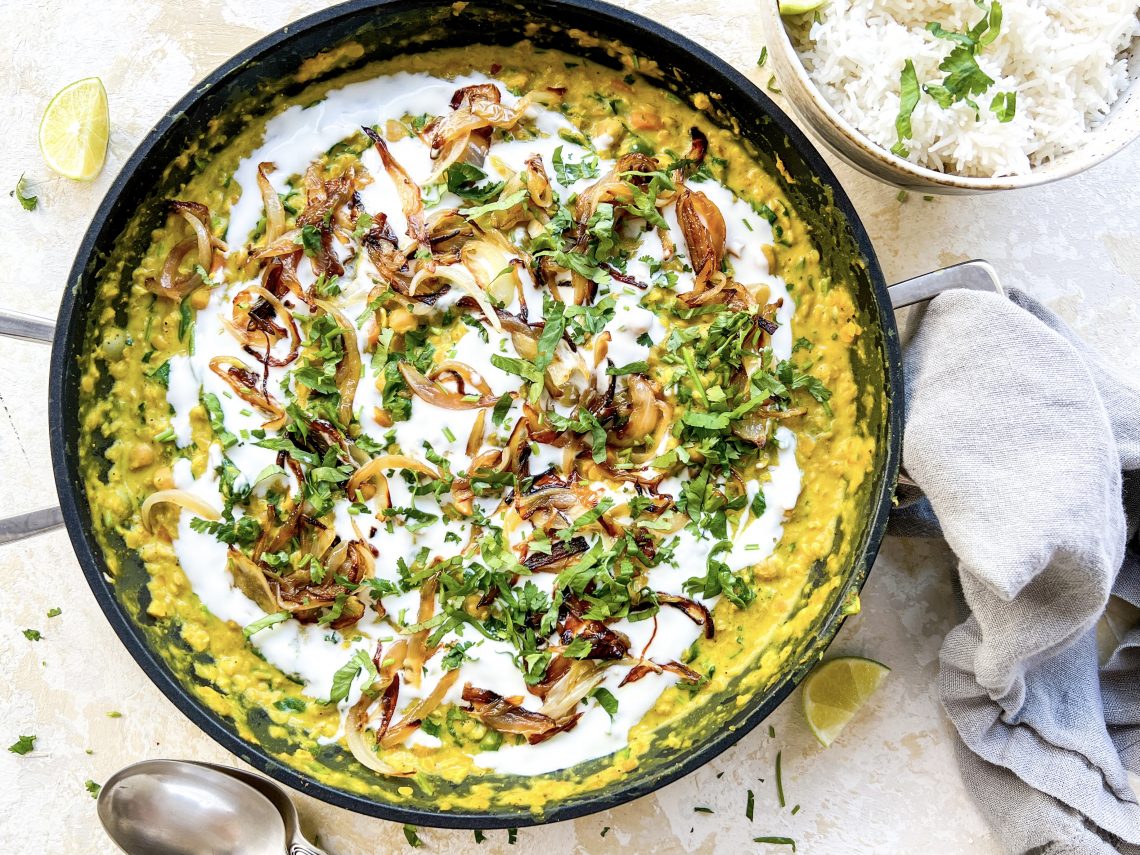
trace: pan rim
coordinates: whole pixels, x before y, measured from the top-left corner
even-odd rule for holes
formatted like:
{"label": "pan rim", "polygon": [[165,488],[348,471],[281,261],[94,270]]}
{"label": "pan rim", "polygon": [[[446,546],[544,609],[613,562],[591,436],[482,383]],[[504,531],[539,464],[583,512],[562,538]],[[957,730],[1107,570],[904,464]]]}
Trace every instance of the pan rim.
{"label": "pan rim", "polygon": [[[49,436],[55,482],[68,534],[78,561],[95,598],[117,636],[146,675],[174,706],[210,738],[261,772],[299,792],[362,815],[420,826],[467,829],[526,827],[574,819],[624,804],[649,794],[705,765],[752,731],[787,698],[807,673],[804,668],[788,672],[762,704],[663,773],[602,794],[591,793],[548,807],[540,817],[523,808],[511,813],[454,812],[413,808],[381,802],[321,783],[278,761],[258,745],[243,740],[185,688],[151,648],[114,595],[104,576],[102,556],[87,521],[89,511],[79,497],[85,492],[78,468],[77,448],[68,449],[65,420],[77,414],[64,412],[71,342],[80,339],[84,308],[77,305],[79,287],[101,242],[103,223],[131,186],[139,167],[184,113],[203,96],[246,65],[257,62],[288,41],[339,19],[408,6],[406,0],[349,0],[286,24],[239,52],[195,84],[149,131],[115,177],[80,243],[61,304],[51,356],[49,398]],[[879,491],[868,498],[870,518],[863,551],[821,627],[815,645],[822,655],[846,619],[840,607],[845,596],[862,588],[883,538],[899,463],[902,429],[902,378],[900,349],[886,284],[868,234],[844,189],[821,155],[785,112],[740,72],[688,38],[656,22],[600,0],[547,0],[553,7],[593,17],[598,30],[630,27],[686,53],[687,60],[767,115],[787,137],[820,181],[833,190],[835,206],[847,221],[867,269],[879,315],[886,358],[885,442],[887,446]],[[423,8],[451,6],[450,0],[418,0]]]}

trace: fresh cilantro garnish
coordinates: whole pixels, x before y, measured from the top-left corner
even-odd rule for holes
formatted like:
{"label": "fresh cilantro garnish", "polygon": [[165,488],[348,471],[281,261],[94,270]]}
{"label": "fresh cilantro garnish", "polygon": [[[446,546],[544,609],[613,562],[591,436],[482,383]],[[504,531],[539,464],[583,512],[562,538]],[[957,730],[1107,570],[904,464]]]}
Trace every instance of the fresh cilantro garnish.
{"label": "fresh cilantro garnish", "polygon": [[309,257],[317,257],[321,254],[322,248],[322,235],[320,229],[315,226],[306,224],[302,228],[300,233],[294,241],[301,246],[305,255]]}
{"label": "fresh cilantro garnish", "polygon": [[552,157],[553,166],[558,182],[565,187],[585,178],[596,178],[599,174],[599,159],[597,155],[591,152],[584,154],[581,160],[576,163],[566,160],[563,155],[564,147],[560,145],[555,150]]}
{"label": "fresh cilantro garnish", "polygon": [[243,630],[244,637],[248,638],[260,631],[275,625],[284,621],[291,617],[291,613],[287,611],[283,611],[275,613],[269,614],[247,625]]}
{"label": "fresh cilantro garnish", "polygon": [[34,641],[42,640],[43,636],[38,630],[32,629],[25,629],[21,632],[27,640]]}
{"label": "fresh cilantro garnish", "polygon": [[607,689],[599,687],[590,694],[607,713],[612,720],[615,716],[619,707],[619,700]]}
{"label": "fresh cilantro garnish", "polygon": [[403,829],[404,835],[409,845],[413,848],[419,848],[423,846],[423,843],[418,835],[416,826],[409,824],[404,824]]}
{"label": "fresh cilantro garnish", "polygon": [[370,656],[363,650],[356,650],[347,662],[334,673],[329,698],[329,703],[336,703],[347,698],[353,682],[359,674],[364,673],[365,677],[365,684],[369,684],[378,678],[378,673]]}
{"label": "fresh cilantro garnish", "polygon": [[908,157],[909,151],[904,144],[904,140],[911,138],[913,134],[911,116],[920,99],[921,91],[914,66],[912,60],[906,59],[900,79],[900,105],[896,123],[897,143],[891,148],[891,152],[901,157]]}
{"label": "fresh cilantro garnish", "polygon": [[27,183],[24,175],[22,173],[16,184],[15,188],[10,194],[16,198],[25,211],[34,211],[38,204],[38,196],[27,193]]}
{"label": "fresh cilantro garnish", "polygon": [[485,172],[472,164],[457,162],[448,167],[446,171],[446,185],[448,191],[458,196],[468,204],[482,205],[497,197],[503,189],[505,182],[490,182],[482,183],[487,177]]}
{"label": "fresh cilantro garnish", "polygon": [[8,751],[20,755],[26,755],[34,750],[35,742],[38,736],[32,735],[21,735],[15,743],[8,747]]}

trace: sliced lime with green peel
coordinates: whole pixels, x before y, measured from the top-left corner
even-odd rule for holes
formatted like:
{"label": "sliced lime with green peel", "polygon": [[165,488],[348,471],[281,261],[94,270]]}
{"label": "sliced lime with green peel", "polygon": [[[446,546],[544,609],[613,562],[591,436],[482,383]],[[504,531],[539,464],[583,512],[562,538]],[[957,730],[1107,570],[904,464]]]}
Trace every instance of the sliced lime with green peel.
{"label": "sliced lime with green peel", "polygon": [[105,159],[109,135],[109,114],[107,94],[102,82],[96,77],[81,79],[60,90],[52,99],[45,110],[39,129],[39,146],[46,164],[54,171],[67,178],[84,181],[92,180],[100,172]]}
{"label": "sliced lime with green peel", "polygon": [[786,16],[802,14],[814,11],[824,5],[827,0],[779,0],[779,8],[780,14]]}
{"label": "sliced lime with green peel", "polygon": [[876,661],[859,657],[839,657],[818,665],[804,682],[802,693],[803,711],[809,727],[823,746],[830,746],[885,678],[891,669]]}

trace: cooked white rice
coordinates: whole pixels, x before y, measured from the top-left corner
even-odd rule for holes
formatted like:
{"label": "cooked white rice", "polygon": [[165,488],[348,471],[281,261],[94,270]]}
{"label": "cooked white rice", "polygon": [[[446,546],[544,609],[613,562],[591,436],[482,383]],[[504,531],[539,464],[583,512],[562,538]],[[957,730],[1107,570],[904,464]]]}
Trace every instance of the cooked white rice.
{"label": "cooked white rice", "polygon": [[[913,138],[906,142],[911,161],[937,170],[977,176],[1020,175],[1079,146],[1129,84],[1128,51],[1140,31],[1138,0],[1003,0],[1003,22],[997,40],[977,52],[978,64],[996,83],[977,100],[980,117],[963,101],[944,109],[924,93],[912,117]],[[907,59],[913,60],[919,83],[940,83],[946,74],[937,67],[955,45],[924,30],[927,22],[938,22],[950,30],[964,32],[981,19],[983,12],[970,0],[831,0],[819,12],[815,24],[790,27],[805,68],[828,101],[852,124],[887,150],[895,144],[900,95],[900,75]],[[1016,115],[1004,124],[988,109],[994,93],[1017,92]]]}

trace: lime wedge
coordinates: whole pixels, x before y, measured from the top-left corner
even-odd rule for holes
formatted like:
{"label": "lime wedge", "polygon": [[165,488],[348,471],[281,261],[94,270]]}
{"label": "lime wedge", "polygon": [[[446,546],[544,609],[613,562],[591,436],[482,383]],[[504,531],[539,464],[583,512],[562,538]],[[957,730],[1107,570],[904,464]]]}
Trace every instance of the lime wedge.
{"label": "lime wedge", "polygon": [[779,10],[781,15],[795,15],[802,14],[813,11],[821,7],[827,0],[779,0]]}
{"label": "lime wedge", "polygon": [[54,171],[68,178],[85,181],[93,179],[102,168],[105,158],[109,134],[109,115],[107,94],[101,81],[93,76],[71,84],[58,92],[48,104],[39,127],[39,146],[46,164]]}
{"label": "lime wedge", "polygon": [[826,747],[833,742],[891,670],[879,662],[859,657],[841,657],[826,662],[818,666],[804,682],[802,696],[804,713],[809,727],[820,742]]}

